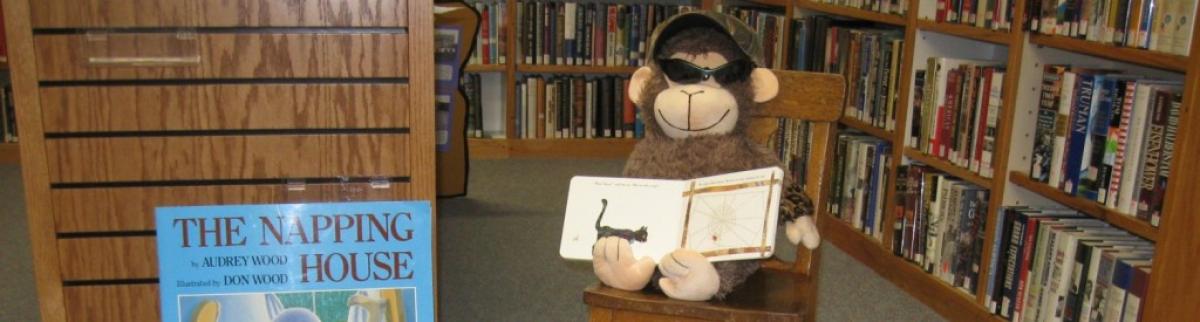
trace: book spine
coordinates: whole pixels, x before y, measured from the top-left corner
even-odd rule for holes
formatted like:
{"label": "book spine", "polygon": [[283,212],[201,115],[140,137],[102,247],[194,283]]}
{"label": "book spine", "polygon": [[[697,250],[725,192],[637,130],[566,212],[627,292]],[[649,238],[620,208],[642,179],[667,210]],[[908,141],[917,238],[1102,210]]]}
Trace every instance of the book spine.
{"label": "book spine", "polygon": [[1050,173],[1048,178],[1050,185],[1061,188],[1064,176],[1064,165],[1069,141],[1068,141],[1071,125],[1071,108],[1073,104],[1074,92],[1076,76],[1075,72],[1063,72],[1060,94],[1057,104],[1057,116],[1055,120],[1054,144],[1051,150],[1051,156]]}
{"label": "book spine", "polygon": [[1068,145],[1069,149],[1065,158],[1064,167],[1064,174],[1063,191],[1073,195],[1077,193],[1080,177],[1081,167],[1084,162],[1085,152],[1087,148],[1089,123],[1091,110],[1091,103],[1095,89],[1093,75],[1080,74],[1079,79],[1079,84],[1070,124],[1070,136]]}
{"label": "book spine", "polygon": [[1056,104],[1058,97],[1058,87],[1060,87],[1061,72],[1062,68],[1058,66],[1045,66],[1042,75],[1042,96],[1039,100],[1037,126],[1033,136],[1033,151],[1031,159],[1030,177],[1040,183],[1050,183],[1050,159],[1051,151],[1054,147],[1055,120],[1058,113]]}
{"label": "book spine", "polygon": [[1180,119],[1182,100],[1182,93],[1168,93],[1170,99],[1168,115],[1164,129],[1163,142],[1159,162],[1158,174],[1150,204],[1150,225],[1158,227],[1161,219],[1163,204],[1170,174],[1170,167],[1173,153],[1175,149],[1175,145]]}
{"label": "book spine", "polygon": [[1160,90],[1153,93],[1153,108],[1151,112],[1150,122],[1144,146],[1145,150],[1145,159],[1139,182],[1140,190],[1137,201],[1137,217],[1144,221],[1149,221],[1151,216],[1151,206],[1160,168],[1166,126],[1169,115],[1169,107],[1172,95],[1164,90]]}
{"label": "book spine", "polygon": [[1112,157],[1107,196],[1106,195],[1105,205],[1110,208],[1117,208],[1118,201],[1120,197],[1119,192],[1125,165],[1127,141],[1131,124],[1134,93],[1136,86],[1136,81],[1129,80],[1121,84],[1119,96],[1120,100],[1119,112],[1114,106],[1114,115],[1113,120],[1117,125],[1108,142]]}

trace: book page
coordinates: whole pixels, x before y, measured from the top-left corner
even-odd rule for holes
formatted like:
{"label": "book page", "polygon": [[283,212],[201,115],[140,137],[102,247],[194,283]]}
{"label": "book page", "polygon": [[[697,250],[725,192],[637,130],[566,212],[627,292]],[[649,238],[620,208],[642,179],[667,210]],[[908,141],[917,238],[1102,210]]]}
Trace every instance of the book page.
{"label": "book page", "polygon": [[684,196],[688,203],[685,219],[684,239],[680,241],[681,246],[704,254],[711,261],[765,258],[773,255],[779,205],[782,187],[783,170],[773,167],[697,179]]}
{"label": "book page", "polygon": [[639,258],[646,256],[657,262],[661,257],[678,248],[682,226],[682,217],[685,199],[680,198],[688,181],[577,176],[573,178],[570,185],[560,246],[560,256],[567,259],[592,260],[592,249],[600,230],[636,238],[630,242],[634,257]]}

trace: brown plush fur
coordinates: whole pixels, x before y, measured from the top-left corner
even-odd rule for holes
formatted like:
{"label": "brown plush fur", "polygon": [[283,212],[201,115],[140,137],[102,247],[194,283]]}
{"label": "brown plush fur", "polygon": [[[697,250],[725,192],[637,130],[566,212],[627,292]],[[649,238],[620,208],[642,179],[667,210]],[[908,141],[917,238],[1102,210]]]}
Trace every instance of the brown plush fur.
{"label": "brown plush fur", "polygon": [[[757,106],[752,99],[752,92],[749,82],[730,84],[725,87],[735,96],[739,105],[739,118],[733,131],[724,135],[709,135],[679,139],[672,138],[663,133],[655,119],[653,108],[657,94],[667,88],[665,77],[654,64],[650,64],[653,74],[644,89],[638,106],[643,117],[646,135],[635,147],[626,165],[624,175],[628,177],[670,179],[686,179],[781,165],[777,157],[745,135],[749,117]],[[666,42],[659,57],[666,57],[679,52],[694,54],[715,52],[729,59],[740,54],[731,40],[721,41],[711,36],[719,31],[703,28],[684,30]],[[759,268],[758,260],[743,260],[713,263],[720,276],[720,289],[714,297],[722,299]],[[655,289],[660,275],[656,273],[650,283]]]}

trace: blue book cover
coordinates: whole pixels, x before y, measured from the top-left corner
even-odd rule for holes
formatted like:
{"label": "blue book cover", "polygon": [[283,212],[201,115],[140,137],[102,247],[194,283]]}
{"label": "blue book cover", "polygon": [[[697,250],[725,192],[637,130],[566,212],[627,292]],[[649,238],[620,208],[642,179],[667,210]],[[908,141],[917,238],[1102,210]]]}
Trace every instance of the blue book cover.
{"label": "blue book cover", "polygon": [[1091,105],[1094,89],[1094,75],[1084,74],[1079,74],[1077,80],[1078,87],[1076,88],[1075,99],[1070,119],[1068,138],[1068,150],[1065,157],[1064,172],[1064,182],[1063,191],[1073,195],[1077,193],[1079,184],[1081,166],[1084,160],[1085,147],[1088,140]]}
{"label": "blue book cover", "polygon": [[430,321],[435,320],[431,205],[428,201],[174,207],[157,208],[156,219],[162,321],[213,322],[240,321],[327,321],[368,322]]}

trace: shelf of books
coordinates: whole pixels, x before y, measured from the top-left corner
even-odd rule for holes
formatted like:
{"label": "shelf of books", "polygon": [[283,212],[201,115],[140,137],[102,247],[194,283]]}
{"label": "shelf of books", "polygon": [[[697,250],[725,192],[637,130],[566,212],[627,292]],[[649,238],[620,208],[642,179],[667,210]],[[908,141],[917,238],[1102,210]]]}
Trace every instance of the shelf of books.
{"label": "shelf of books", "polygon": [[540,65],[518,64],[517,71],[523,73],[563,74],[616,74],[631,75],[637,68],[637,66],[601,66],[579,65]]}
{"label": "shelf of books", "polygon": [[993,315],[974,299],[973,295],[930,274],[916,264],[890,252],[871,237],[847,223],[825,212],[821,212],[818,222],[823,233],[822,238],[829,242],[911,295],[917,298],[951,321],[1004,321],[997,316]]}
{"label": "shelf of books", "polygon": [[[904,28],[906,51],[901,64],[894,130],[882,130],[871,103],[847,103],[847,115],[840,122],[850,133],[846,150],[841,142],[835,159],[833,200],[823,214],[827,239],[951,320],[1088,320],[1106,316],[1189,317],[1197,303],[1163,296],[1186,288],[1161,279],[1176,279],[1196,290],[1200,285],[1184,268],[1199,265],[1192,255],[1200,220],[1181,215],[1189,211],[1179,196],[1196,191],[1174,191],[1174,187],[1197,184],[1167,179],[1182,172],[1197,175],[1200,166],[1176,161],[1188,155],[1175,143],[1200,134],[1189,129],[1185,107],[1195,103],[1200,70],[1185,54],[1196,36],[1187,16],[1196,12],[1195,0],[1160,5],[1149,14],[1094,3],[1060,8],[1056,1],[956,1],[920,0],[908,9],[918,14],[896,25]],[[811,62],[845,47],[860,60],[863,46],[848,37],[828,37],[843,31],[816,25],[813,13],[841,16],[838,27],[886,24],[870,10],[842,6],[826,1],[798,0],[798,31],[820,30],[823,35],[795,34],[798,41],[822,44],[815,50],[793,52],[803,60],[795,67],[846,74],[845,66]],[[1085,21],[1079,10],[1141,17],[1143,31],[1122,42],[1114,37],[1121,32],[1114,19]],[[896,143],[894,164],[877,158],[882,140]],[[1061,89],[1062,71],[1073,74],[1079,87]],[[1068,10],[1077,27],[1052,19],[1058,10]],[[879,197],[874,185],[891,183],[897,188]],[[1133,0],[1136,11],[1154,6],[1154,0]],[[872,206],[883,199],[886,211],[882,215]],[[1068,286],[1089,284],[1090,294]],[[1043,71],[1069,64],[1056,74]],[[1035,15],[1036,22],[1025,23],[1025,14]],[[1067,29],[1036,29],[1037,24]],[[1058,169],[1053,181],[1048,179],[1050,169]],[[1168,20],[1182,23],[1171,29]]]}

